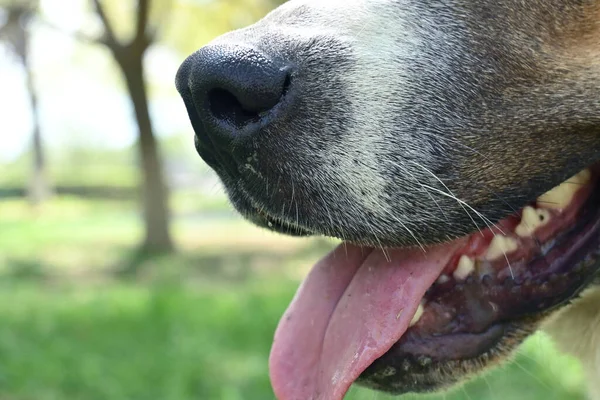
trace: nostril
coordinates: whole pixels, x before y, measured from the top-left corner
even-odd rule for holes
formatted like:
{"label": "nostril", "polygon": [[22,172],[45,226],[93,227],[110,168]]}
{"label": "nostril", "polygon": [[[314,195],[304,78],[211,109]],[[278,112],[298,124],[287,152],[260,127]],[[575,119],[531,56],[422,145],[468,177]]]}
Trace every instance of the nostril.
{"label": "nostril", "polygon": [[286,74],[283,84],[280,88],[276,90],[277,96],[271,96],[272,100],[265,102],[250,101],[246,98],[239,99],[235,94],[228,90],[221,88],[212,89],[208,93],[208,103],[210,111],[214,117],[220,120],[229,122],[240,128],[250,123],[257,122],[276,106],[288,92],[291,85],[291,74]]}
{"label": "nostril", "polygon": [[242,105],[235,95],[224,89],[213,89],[208,94],[208,99],[210,110],[213,116],[219,120],[228,122],[239,128],[241,128],[250,123],[258,121],[260,117],[258,112],[247,109]]}
{"label": "nostril", "polygon": [[283,88],[282,96],[285,96],[289,90],[290,87],[292,82],[292,77],[290,73],[287,73],[284,81]]}
{"label": "nostril", "polygon": [[286,117],[290,111],[295,97],[294,78],[296,71],[294,64],[278,57],[271,57],[252,47],[236,44],[213,44],[201,49],[185,61],[177,75],[177,88],[184,98],[188,111],[195,120],[198,127],[200,139],[225,151],[232,151],[233,143],[244,143],[255,135],[265,131],[267,126]]}

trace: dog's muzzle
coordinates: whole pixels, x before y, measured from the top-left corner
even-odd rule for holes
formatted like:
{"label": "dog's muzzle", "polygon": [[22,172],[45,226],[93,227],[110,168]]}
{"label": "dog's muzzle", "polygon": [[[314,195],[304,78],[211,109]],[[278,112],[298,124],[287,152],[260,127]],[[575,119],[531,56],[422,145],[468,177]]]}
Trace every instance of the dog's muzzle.
{"label": "dog's muzzle", "polygon": [[283,61],[272,59],[255,48],[238,45],[225,45],[221,44],[204,47],[189,57],[182,65],[177,73],[176,82],[177,88],[183,98],[196,135],[196,146],[201,156],[211,167],[232,177],[237,176],[240,164],[246,162],[253,138],[262,133],[265,127],[282,118],[288,109],[286,100],[291,85],[292,67]]}

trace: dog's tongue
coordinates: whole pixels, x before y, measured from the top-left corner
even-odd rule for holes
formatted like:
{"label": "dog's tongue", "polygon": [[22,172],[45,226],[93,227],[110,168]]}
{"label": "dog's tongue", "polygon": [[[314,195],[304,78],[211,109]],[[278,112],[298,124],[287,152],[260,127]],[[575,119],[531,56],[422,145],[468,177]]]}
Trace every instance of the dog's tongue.
{"label": "dog's tongue", "polygon": [[280,322],[276,332],[269,363],[271,380],[277,400],[341,400],[352,384],[370,364],[389,350],[404,334],[425,293],[441,273],[454,253],[464,244],[461,240],[450,243],[428,248],[425,253],[422,249],[403,249],[382,251],[362,248],[350,245],[341,245],[315,265],[301,286]]}

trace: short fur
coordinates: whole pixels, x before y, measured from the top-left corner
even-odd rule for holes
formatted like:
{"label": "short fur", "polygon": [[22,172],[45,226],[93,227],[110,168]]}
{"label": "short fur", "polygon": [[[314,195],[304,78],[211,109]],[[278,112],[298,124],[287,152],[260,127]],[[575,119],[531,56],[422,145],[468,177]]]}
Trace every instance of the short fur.
{"label": "short fur", "polygon": [[[233,157],[242,163],[238,172],[211,163],[223,181],[232,202],[240,212],[255,223],[287,233],[326,235],[373,246],[410,246],[430,244],[465,235],[500,220],[578,172],[600,160],[600,0],[291,0],[251,27],[223,35],[208,46],[234,44],[254,47],[272,59],[284,60],[294,66],[291,88],[295,104],[290,112],[250,140],[235,143]],[[593,398],[600,399],[600,313],[600,291],[591,288],[577,301],[551,317],[547,327],[563,349],[581,358],[589,372]],[[536,329],[541,321],[520,321],[502,344],[477,360],[436,366],[426,378],[442,386],[464,378],[465,371],[475,372],[505,356],[526,336]],[[193,83],[190,58],[177,79],[183,94]],[[210,164],[211,154],[198,140],[198,151]]]}

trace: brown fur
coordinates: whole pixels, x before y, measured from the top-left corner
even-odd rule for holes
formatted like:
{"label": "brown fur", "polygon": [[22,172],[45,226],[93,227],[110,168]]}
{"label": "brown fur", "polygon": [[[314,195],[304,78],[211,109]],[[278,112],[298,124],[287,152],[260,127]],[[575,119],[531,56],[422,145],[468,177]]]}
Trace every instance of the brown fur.
{"label": "brown fur", "polygon": [[[530,182],[539,182],[534,193],[527,193],[528,198],[541,194],[563,179],[574,174],[597,160],[600,137],[600,2],[595,0],[545,1],[504,1],[481,7],[481,2],[470,2],[469,12],[480,17],[471,19],[475,56],[477,60],[493,58],[495,50],[503,54],[493,65],[494,72],[484,84],[488,88],[480,100],[490,104],[478,117],[481,134],[502,139],[485,141],[471,130],[461,141],[477,152],[466,152],[468,159],[461,163],[461,175],[464,179],[465,185],[459,184],[455,192],[459,198],[470,200],[469,204],[484,205],[497,195],[518,191],[525,193]],[[497,16],[498,23],[482,24],[485,13]],[[474,187],[487,188],[473,191]],[[510,143],[520,143],[517,148]]]}
{"label": "brown fur", "polygon": [[[546,70],[524,71],[525,88],[532,80],[542,82],[554,96],[548,98],[546,93],[536,98],[536,94],[514,93],[521,103],[529,103],[543,112],[552,113],[557,108],[553,103],[583,107],[585,115],[599,114],[600,102],[600,0],[573,0],[553,2],[523,1],[522,6],[545,11],[537,14],[536,22],[543,26],[529,25],[530,39],[535,35],[541,40],[541,51],[536,56],[538,64]],[[481,150],[482,154],[494,155],[492,160],[484,163],[483,168],[493,170],[493,165],[515,159],[515,164],[507,166],[506,172],[487,184],[492,188],[499,191],[514,184],[510,177],[523,176],[523,172],[544,175],[548,164],[574,172],[578,168],[570,169],[564,154],[577,155],[579,151],[586,157],[586,148],[598,148],[600,124],[596,118],[589,119],[584,117],[572,119],[559,129],[545,133],[529,127],[523,133],[531,143],[518,150],[511,146],[486,148]],[[595,283],[577,300],[550,316],[543,327],[554,339],[561,350],[578,358],[583,364],[589,386],[590,397],[594,400],[600,400],[600,290]],[[554,147],[552,151],[537,157],[531,157],[531,152],[536,152],[538,140],[556,140],[560,145]],[[485,177],[465,167],[465,176],[485,181]],[[576,93],[583,94],[578,101]],[[588,160],[597,160],[597,156]]]}

